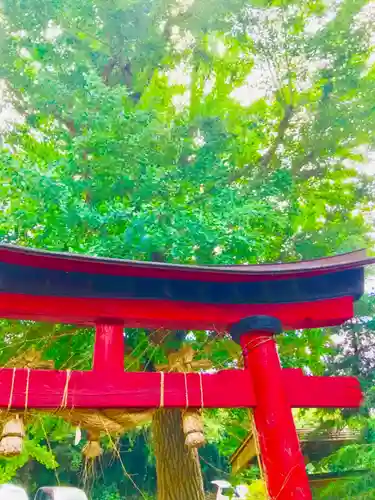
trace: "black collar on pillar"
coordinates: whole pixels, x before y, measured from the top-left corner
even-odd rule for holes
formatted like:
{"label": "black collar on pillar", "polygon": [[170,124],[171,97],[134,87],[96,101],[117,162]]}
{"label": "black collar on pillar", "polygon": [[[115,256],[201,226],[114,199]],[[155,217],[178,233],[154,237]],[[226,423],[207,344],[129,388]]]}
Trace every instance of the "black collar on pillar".
{"label": "black collar on pillar", "polygon": [[271,333],[275,335],[282,333],[282,326],[281,321],[277,318],[271,316],[263,315],[255,315],[257,316],[252,316],[241,319],[240,321],[232,325],[230,332],[232,339],[239,344],[241,335],[254,331]]}

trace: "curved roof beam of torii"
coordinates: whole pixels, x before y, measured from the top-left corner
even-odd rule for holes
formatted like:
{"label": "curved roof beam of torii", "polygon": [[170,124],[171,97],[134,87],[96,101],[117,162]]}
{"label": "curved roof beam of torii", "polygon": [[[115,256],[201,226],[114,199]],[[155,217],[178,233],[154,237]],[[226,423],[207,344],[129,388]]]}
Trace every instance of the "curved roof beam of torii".
{"label": "curved roof beam of torii", "polygon": [[284,329],[328,326],[342,323],[353,316],[353,302],[363,294],[364,267],[375,262],[374,258],[367,258],[364,250],[327,258],[295,263],[227,266],[193,266],[101,258],[70,254],[56,253],[5,245],[0,245],[0,317],[84,324],[91,324],[101,321],[119,321],[129,326],[152,328],[205,329],[228,330],[232,324],[247,316],[265,314],[279,318]]}

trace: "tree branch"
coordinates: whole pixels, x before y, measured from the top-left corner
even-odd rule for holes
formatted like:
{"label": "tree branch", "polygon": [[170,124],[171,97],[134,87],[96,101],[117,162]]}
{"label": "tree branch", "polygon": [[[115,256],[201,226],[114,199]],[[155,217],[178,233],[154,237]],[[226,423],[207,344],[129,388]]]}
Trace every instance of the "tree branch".
{"label": "tree branch", "polygon": [[118,63],[119,62],[115,59],[117,58],[111,57],[108,62],[104,67],[102,71],[102,78],[103,82],[107,85],[109,84],[109,79],[111,75],[113,70],[116,66]]}
{"label": "tree branch", "polygon": [[[266,168],[267,169],[271,163],[278,147],[282,142],[285,136],[286,131],[289,125],[293,112],[293,107],[289,105],[285,107],[285,111],[284,116],[280,122],[278,127],[276,139],[265,154],[261,158],[259,163],[262,171],[262,174]],[[234,182],[250,172],[252,165],[248,165],[233,174],[229,179],[229,183]]]}
{"label": "tree branch", "polygon": [[[293,109],[292,105],[287,105],[285,108],[284,116],[280,122],[277,131],[277,135],[273,143],[259,161],[260,170],[258,177],[263,177],[271,163],[278,147],[282,142],[284,138],[292,117],[293,115]],[[225,181],[225,183],[220,183],[219,185],[216,183],[212,185],[199,196],[195,197],[188,205],[191,205],[197,201],[201,201],[211,194],[225,185],[231,184],[250,173],[253,169],[253,165],[247,165],[231,174]]]}

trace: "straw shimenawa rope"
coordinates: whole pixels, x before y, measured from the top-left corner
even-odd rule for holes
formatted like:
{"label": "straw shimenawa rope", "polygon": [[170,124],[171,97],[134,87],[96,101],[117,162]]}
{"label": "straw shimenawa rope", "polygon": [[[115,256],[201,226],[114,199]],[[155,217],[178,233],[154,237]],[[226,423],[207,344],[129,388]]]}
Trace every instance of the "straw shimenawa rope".
{"label": "straw shimenawa rope", "polygon": [[168,364],[164,365],[158,365],[157,369],[161,371],[163,370],[173,372],[178,372],[183,373],[184,377],[185,399],[185,409],[182,414],[182,425],[185,436],[185,443],[188,448],[198,448],[203,446],[206,442],[204,434],[204,426],[202,412],[204,405],[203,378],[201,372],[198,371],[200,388],[200,398],[201,408],[189,408],[189,391],[187,374],[197,370],[209,369],[213,367],[209,360],[194,360],[195,353],[193,349],[190,345],[186,345],[176,352],[170,353],[168,357]]}
{"label": "straw shimenawa rope", "polygon": [[[41,359],[41,353],[33,348],[8,362],[8,366],[13,369],[8,408],[0,411],[0,421],[3,425],[3,430],[0,441],[0,456],[13,456],[18,455],[22,452],[25,433],[24,428],[26,419],[31,420],[42,413],[49,413],[60,417],[75,426],[79,426],[88,432],[88,442],[83,449],[83,453],[89,460],[101,455],[100,436],[102,432],[118,435],[148,422],[152,419],[153,410],[124,409],[68,409],[69,388],[72,374],[71,370],[66,370],[66,380],[62,394],[60,407],[56,409],[48,409],[32,410],[28,409],[31,369],[54,369],[54,361],[46,361]],[[17,377],[17,369],[27,368],[25,392],[25,410],[22,417],[18,411],[12,409],[14,388]],[[160,393],[165,395],[164,390]]]}
{"label": "straw shimenawa rope", "polygon": [[[13,457],[22,453],[25,433],[23,418],[18,415],[20,414],[11,415],[10,410],[12,405],[16,373],[16,368],[14,368],[12,374],[12,378],[9,399],[7,410],[0,441],[0,456]],[[27,404],[27,399],[25,402],[25,407]],[[29,376],[27,382],[29,384]]]}
{"label": "straw shimenawa rope", "polygon": [[[49,413],[60,417],[74,425],[88,431],[88,441],[82,451],[87,459],[93,459],[100,456],[102,452],[100,445],[100,436],[102,432],[118,436],[140,425],[148,423],[152,418],[154,409],[102,409],[68,409],[69,390],[72,372],[67,369],[65,384],[62,392],[60,408],[54,409],[48,409],[32,410],[28,409],[31,369],[54,369],[54,362],[42,360],[41,353],[32,348],[26,352],[10,360],[7,365],[13,369],[8,408],[0,411],[0,421],[3,425],[3,430],[0,442],[0,456],[14,456],[22,452],[25,433],[24,428],[26,420],[31,419],[43,413]],[[184,373],[186,409],[183,411],[182,418],[183,427],[186,439],[185,444],[190,448],[201,447],[205,442],[203,427],[202,410],[204,406],[203,381],[201,373],[199,372],[200,395],[201,409],[189,409],[189,397],[188,378],[185,373],[211,368],[211,363],[206,360],[194,361],[194,350],[189,346],[185,346],[180,351],[169,354],[168,364],[159,366],[160,374],[160,408],[164,408],[164,371],[174,371]],[[14,388],[17,377],[17,369],[26,369],[25,409],[22,417],[17,411],[12,409]]]}

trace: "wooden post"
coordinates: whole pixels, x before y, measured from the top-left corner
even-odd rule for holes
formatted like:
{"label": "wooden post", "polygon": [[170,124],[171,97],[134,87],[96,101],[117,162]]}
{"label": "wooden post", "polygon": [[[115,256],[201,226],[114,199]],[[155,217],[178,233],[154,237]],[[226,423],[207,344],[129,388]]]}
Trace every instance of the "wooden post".
{"label": "wooden post", "polygon": [[98,371],[111,373],[124,371],[124,352],[125,348],[124,341],[124,327],[122,323],[97,323],[94,348],[93,367],[93,371]]}
{"label": "wooden post", "polygon": [[254,316],[240,321],[232,329],[232,335],[234,339],[239,339],[243,352],[245,367],[248,371],[253,385],[256,402],[254,413],[254,418],[258,436],[262,463],[270,499],[285,500],[311,500],[311,493],[303,457],[300,448],[289,401],[284,387],[282,371],[273,335],[281,331],[280,321],[275,318],[264,316]]}

